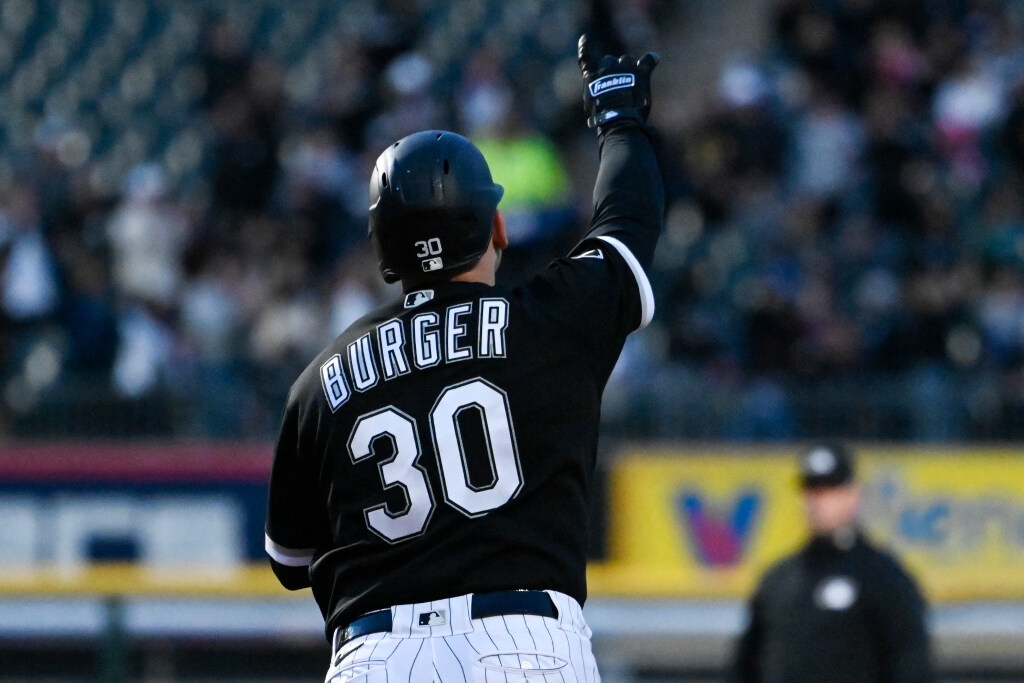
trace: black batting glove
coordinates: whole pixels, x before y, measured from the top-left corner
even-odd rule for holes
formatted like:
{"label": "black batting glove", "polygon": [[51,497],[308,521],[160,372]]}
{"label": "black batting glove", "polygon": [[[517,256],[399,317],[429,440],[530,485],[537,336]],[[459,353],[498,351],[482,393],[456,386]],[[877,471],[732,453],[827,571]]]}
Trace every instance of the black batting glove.
{"label": "black batting glove", "polygon": [[651,73],[660,60],[656,53],[649,52],[636,61],[631,55],[624,55],[617,58],[607,54],[599,59],[595,48],[585,33],[580,38],[578,44],[578,60],[586,86],[584,90],[584,107],[588,117],[589,128],[597,128],[599,133],[614,125],[631,122],[645,125],[651,106]]}

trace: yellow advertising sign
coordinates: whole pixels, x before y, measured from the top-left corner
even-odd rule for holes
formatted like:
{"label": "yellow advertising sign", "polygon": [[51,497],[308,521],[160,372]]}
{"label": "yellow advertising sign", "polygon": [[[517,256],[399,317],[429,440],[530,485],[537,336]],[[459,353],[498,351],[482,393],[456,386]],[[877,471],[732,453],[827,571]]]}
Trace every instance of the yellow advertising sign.
{"label": "yellow advertising sign", "polygon": [[[745,597],[767,565],[797,548],[807,537],[799,490],[794,450],[709,450],[701,452],[635,450],[616,461],[611,477],[609,561],[591,566],[589,575],[593,593],[694,597]],[[864,497],[862,520],[872,539],[896,552],[919,580],[930,599],[1024,599],[1024,456],[1011,450],[929,450],[902,448],[866,448],[858,450],[858,470]]]}

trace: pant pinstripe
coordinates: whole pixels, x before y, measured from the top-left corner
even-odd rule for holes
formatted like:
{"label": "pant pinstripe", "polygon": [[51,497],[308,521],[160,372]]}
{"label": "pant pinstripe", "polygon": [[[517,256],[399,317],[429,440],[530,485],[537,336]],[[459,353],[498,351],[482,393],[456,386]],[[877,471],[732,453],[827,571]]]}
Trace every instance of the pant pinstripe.
{"label": "pant pinstripe", "polygon": [[[570,596],[548,590],[559,612],[558,620],[532,615],[507,615],[470,620],[470,596],[459,596],[452,599],[392,607],[393,628],[391,632],[369,634],[345,643],[334,656],[325,683],[599,683],[600,679],[590,643],[590,633],[580,607]],[[418,625],[420,615],[429,612],[443,613],[445,623],[422,627]]]}

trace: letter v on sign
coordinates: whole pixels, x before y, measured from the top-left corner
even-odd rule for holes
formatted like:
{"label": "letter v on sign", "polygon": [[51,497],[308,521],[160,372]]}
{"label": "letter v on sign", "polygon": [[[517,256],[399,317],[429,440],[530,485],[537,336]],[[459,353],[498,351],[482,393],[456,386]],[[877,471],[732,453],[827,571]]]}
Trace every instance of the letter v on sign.
{"label": "letter v on sign", "polygon": [[715,505],[708,501],[702,493],[692,489],[684,489],[676,497],[676,514],[693,555],[700,564],[710,567],[725,567],[734,566],[740,562],[749,540],[753,526],[761,507],[761,496],[755,491],[743,491],[733,498],[731,506]]}

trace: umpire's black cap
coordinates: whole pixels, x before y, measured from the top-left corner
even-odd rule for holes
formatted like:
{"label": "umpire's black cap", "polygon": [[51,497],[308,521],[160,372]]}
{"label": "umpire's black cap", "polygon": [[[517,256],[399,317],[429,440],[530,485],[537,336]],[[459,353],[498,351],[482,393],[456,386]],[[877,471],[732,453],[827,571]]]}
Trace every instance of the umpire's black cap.
{"label": "umpire's black cap", "polygon": [[807,489],[823,487],[833,487],[849,485],[854,481],[854,459],[852,451],[844,445],[831,443],[814,445],[802,453],[799,458],[800,476],[800,483],[802,488]]}

